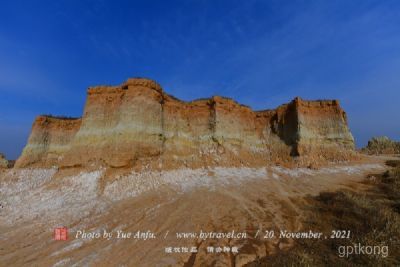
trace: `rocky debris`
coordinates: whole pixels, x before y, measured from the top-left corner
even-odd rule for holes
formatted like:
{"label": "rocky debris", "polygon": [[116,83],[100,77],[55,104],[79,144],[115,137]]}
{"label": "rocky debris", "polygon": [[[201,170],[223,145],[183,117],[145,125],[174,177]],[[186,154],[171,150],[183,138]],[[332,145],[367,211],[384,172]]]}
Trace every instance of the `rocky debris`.
{"label": "rocky debris", "polygon": [[400,154],[400,142],[396,142],[385,136],[380,136],[382,137],[374,137],[368,141],[368,143],[366,147],[362,149],[362,152],[369,154],[377,155],[382,154]]}
{"label": "rocky debris", "polygon": [[153,169],[173,169],[182,167],[197,168],[207,166],[261,167],[269,163],[280,163],[294,162],[299,165],[307,166],[323,160],[346,160],[353,154],[354,140],[348,128],[346,115],[336,100],[326,100],[308,101],[298,98],[273,110],[255,111],[228,98],[218,96],[186,102],[165,93],[159,84],[151,80],[139,78],[133,78],[119,86],[100,86],[89,88],[84,113],[82,119],[60,118],[49,116],[39,116],[35,121],[26,147],[16,163],[16,167],[94,167],[103,166],[115,168],[149,166]]}
{"label": "rocky debris", "polygon": [[0,153],[0,168],[8,168],[8,163],[9,165],[8,161],[2,153]]}

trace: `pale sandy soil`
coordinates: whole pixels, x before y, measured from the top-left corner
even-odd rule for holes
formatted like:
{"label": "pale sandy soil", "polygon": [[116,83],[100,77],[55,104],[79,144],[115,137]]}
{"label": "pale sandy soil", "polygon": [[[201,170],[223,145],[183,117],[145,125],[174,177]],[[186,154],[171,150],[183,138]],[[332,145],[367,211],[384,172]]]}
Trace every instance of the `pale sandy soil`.
{"label": "pale sandy soil", "polygon": [[[278,242],[277,238],[269,239],[253,238],[259,228],[263,231],[267,229],[296,231],[301,228],[301,197],[310,194],[315,195],[322,191],[346,187],[356,191],[362,188],[360,181],[369,173],[380,173],[385,169],[382,158],[370,157],[368,161],[344,165],[328,166],[317,170],[270,167],[257,169],[245,168],[183,169],[161,173],[148,170],[140,173],[130,172],[117,175],[112,179],[105,179],[105,170],[58,175],[55,169],[25,170],[10,170],[1,172],[0,184],[0,266],[185,266],[240,266],[254,259],[290,246],[290,240]],[[75,238],[76,231],[101,232],[105,229],[109,232],[119,230],[127,232],[148,231],[155,232],[156,238],[147,240],[129,239],[89,239]],[[233,230],[249,234],[247,239],[176,239],[176,232],[195,232],[200,230],[207,231],[227,232]],[[211,246],[238,246],[239,253],[207,254],[206,247]],[[65,226],[69,228],[69,241],[54,241],[53,236],[54,227]],[[197,246],[199,253],[165,253],[165,247],[188,247]]]}

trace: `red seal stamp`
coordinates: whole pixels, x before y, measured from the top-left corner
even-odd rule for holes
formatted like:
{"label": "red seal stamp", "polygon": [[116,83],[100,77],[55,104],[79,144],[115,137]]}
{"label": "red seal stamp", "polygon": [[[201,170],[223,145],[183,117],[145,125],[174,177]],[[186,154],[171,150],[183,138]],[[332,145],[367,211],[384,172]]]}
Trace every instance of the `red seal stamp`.
{"label": "red seal stamp", "polygon": [[67,240],[68,238],[68,229],[65,227],[58,227],[60,228],[55,228],[54,233],[54,239],[57,240]]}

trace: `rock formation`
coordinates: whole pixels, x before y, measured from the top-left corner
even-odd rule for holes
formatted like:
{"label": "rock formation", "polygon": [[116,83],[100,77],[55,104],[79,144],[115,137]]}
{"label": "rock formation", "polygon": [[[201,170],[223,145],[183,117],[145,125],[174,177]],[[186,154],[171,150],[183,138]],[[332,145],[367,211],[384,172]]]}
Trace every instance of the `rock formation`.
{"label": "rock formation", "polygon": [[369,154],[373,154],[377,155],[382,154],[400,154],[400,142],[396,142],[385,136],[381,136],[383,137],[375,137],[368,141],[368,143],[366,147],[362,149],[363,152]]}
{"label": "rock formation", "polygon": [[16,167],[21,166],[44,166],[49,167],[54,166],[58,166],[65,153],[69,150],[72,140],[79,129],[81,120],[80,119],[64,118],[59,118],[47,115],[46,116],[42,115],[37,117],[34,121],[28,143],[25,147],[22,154],[15,164]]}
{"label": "rock formation", "polygon": [[210,98],[184,102],[165,93],[157,83],[149,79],[133,78],[119,86],[101,86],[89,88],[84,113],[82,119],[60,118],[49,116],[39,116],[35,121],[26,147],[16,163],[16,167],[55,166],[63,168],[72,167],[95,167],[102,166],[115,168],[126,167],[149,166],[155,168],[166,168],[214,166],[262,166],[270,163],[291,161],[295,160],[308,164],[316,159],[321,160],[345,159],[354,150],[354,141],[347,125],[346,115],[336,100],[306,101],[298,98],[273,110],[255,111],[230,99],[216,96]]}
{"label": "rock formation", "polygon": [[2,153],[0,153],[0,168],[7,168],[8,166],[8,161]]}

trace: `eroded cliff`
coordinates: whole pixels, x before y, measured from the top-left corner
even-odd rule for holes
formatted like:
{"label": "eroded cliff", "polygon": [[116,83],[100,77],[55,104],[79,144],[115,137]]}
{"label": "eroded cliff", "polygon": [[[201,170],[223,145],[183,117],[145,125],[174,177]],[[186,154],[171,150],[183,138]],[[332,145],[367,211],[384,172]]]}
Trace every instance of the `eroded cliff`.
{"label": "eroded cliff", "polygon": [[119,86],[101,86],[89,88],[84,113],[82,119],[68,119],[40,116],[35,120],[28,143],[16,164],[17,167],[37,166],[82,167],[104,166],[113,168],[146,166],[163,169],[184,167],[223,166],[262,166],[270,163],[295,161],[305,165],[317,160],[347,159],[352,152],[355,144],[348,128],[345,114],[337,101],[306,101],[299,98],[274,110],[255,111],[230,99],[216,96],[211,98],[184,102],[166,94],[158,84],[152,80],[135,78],[130,80]]}
{"label": "eroded cliff", "polygon": [[29,137],[28,142],[23,151],[21,156],[17,160],[14,167],[25,167],[29,166],[36,167],[46,167],[59,166],[66,153],[69,151],[71,143],[77,131],[80,129],[81,119],[77,118],[66,118],[41,115],[36,118],[33,124],[31,133]]}

